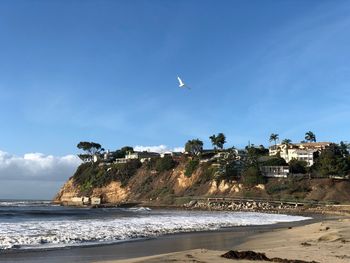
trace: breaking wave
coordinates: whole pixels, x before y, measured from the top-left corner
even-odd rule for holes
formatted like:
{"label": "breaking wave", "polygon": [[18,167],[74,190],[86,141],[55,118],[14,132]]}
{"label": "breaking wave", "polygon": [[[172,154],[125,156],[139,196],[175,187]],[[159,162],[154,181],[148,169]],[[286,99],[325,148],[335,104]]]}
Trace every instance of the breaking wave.
{"label": "breaking wave", "polygon": [[8,221],[0,221],[0,249],[23,249],[74,246],[120,242],[143,238],[152,238],[167,234],[216,230],[222,228],[238,226],[274,224],[280,222],[284,222],[299,221],[309,219],[307,217],[284,215],[249,212],[215,212],[193,211],[172,211],[166,210],[158,211],[145,208],[113,210],[112,216],[108,215],[108,211],[98,212],[106,215],[106,217],[100,217],[80,218],[64,217],[59,220],[55,219],[32,218],[27,220],[21,220],[16,222]]}

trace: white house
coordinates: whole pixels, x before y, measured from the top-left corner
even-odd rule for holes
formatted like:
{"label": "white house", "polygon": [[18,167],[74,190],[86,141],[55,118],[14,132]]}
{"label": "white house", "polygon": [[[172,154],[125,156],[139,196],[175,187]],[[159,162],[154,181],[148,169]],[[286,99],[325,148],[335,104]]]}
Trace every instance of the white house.
{"label": "white house", "polygon": [[260,168],[263,175],[267,177],[280,177],[285,178],[288,176],[289,172],[289,166],[263,166]]}
{"label": "white house", "polygon": [[269,149],[269,155],[272,156],[276,155],[279,153],[281,158],[286,159],[284,160],[288,163],[293,159],[301,160],[306,162],[308,166],[312,166],[314,163],[314,153],[316,152],[320,152],[330,145],[332,143],[328,142],[317,142],[315,143],[307,143],[285,144],[280,144],[272,146]]}
{"label": "white house", "polygon": [[125,159],[130,160],[134,159],[138,159],[142,162],[147,161],[145,160],[150,160],[151,158],[155,158],[160,157],[160,154],[155,152],[150,152],[144,151],[142,152],[134,152],[130,153],[130,151],[125,157]]}

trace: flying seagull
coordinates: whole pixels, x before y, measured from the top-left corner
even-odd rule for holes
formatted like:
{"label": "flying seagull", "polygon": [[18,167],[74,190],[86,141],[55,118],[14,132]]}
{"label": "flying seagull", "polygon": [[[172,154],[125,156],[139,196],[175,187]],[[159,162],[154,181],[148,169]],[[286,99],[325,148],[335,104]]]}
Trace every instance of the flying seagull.
{"label": "flying seagull", "polygon": [[188,89],[190,88],[186,85],[185,84],[178,75],[177,78],[179,82],[179,88],[188,88]]}

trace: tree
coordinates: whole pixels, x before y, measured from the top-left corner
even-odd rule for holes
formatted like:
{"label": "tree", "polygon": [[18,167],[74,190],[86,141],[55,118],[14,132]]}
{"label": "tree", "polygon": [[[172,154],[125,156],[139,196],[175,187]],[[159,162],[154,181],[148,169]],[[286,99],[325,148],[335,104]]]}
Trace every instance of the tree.
{"label": "tree", "polygon": [[316,138],[315,134],[311,131],[309,131],[305,133],[305,140],[309,142],[316,142]]}
{"label": "tree", "polygon": [[214,147],[215,149],[216,145],[216,135],[213,135],[208,138],[210,139],[212,144]]}
{"label": "tree", "polygon": [[86,154],[81,154],[77,155],[84,161],[87,161],[88,159],[92,159],[93,156],[97,154],[99,154],[104,150],[99,143],[82,141],[77,144],[77,148],[81,149],[86,152],[84,153]]}
{"label": "tree", "polygon": [[258,157],[265,156],[269,154],[269,150],[267,149],[263,146],[255,147],[254,144],[249,145],[245,147],[246,151],[247,151],[248,159],[257,159]]}
{"label": "tree", "polygon": [[307,171],[307,163],[306,161],[298,160],[293,158],[289,163],[289,170],[291,174],[305,174]]}
{"label": "tree", "polygon": [[222,133],[218,133],[218,135],[213,135],[208,138],[211,140],[212,144],[216,150],[216,147],[222,149],[223,149],[223,147],[226,142],[226,138],[224,134]]}
{"label": "tree", "polygon": [[288,165],[285,160],[286,159],[284,159],[280,157],[273,157],[261,163],[261,165],[266,166],[286,166]]}
{"label": "tree", "polygon": [[125,154],[130,152],[131,153],[135,152],[134,151],[133,147],[129,146],[125,146],[123,147],[119,150],[125,153]]}
{"label": "tree", "polygon": [[349,175],[350,171],[350,156],[344,156],[341,147],[336,144],[332,144],[322,151],[314,164],[312,168],[315,172],[323,176],[335,175],[340,176],[344,176]]}
{"label": "tree", "polygon": [[203,149],[203,142],[201,140],[197,139],[191,139],[193,140],[188,140],[186,144],[185,145],[185,151],[193,155],[197,155],[201,153]]}
{"label": "tree", "polygon": [[116,158],[123,158],[129,153],[133,153],[134,151],[133,147],[127,146],[125,146],[120,149],[119,149],[114,152],[113,153],[113,157]]}
{"label": "tree", "polygon": [[344,157],[350,156],[349,155],[350,144],[346,143],[342,141],[341,141],[339,145],[341,153],[343,156]]}
{"label": "tree", "polygon": [[274,141],[275,147],[276,149],[277,141],[278,139],[279,141],[279,135],[277,134],[272,133],[270,136],[269,140],[270,142]]}
{"label": "tree", "polygon": [[81,149],[88,153],[88,154],[93,155],[104,149],[102,149],[100,144],[99,143],[91,142],[87,142],[83,141],[78,143],[77,148]]}
{"label": "tree", "polygon": [[290,145],[292,142],[292,140],[288,139],[284,139],[284,141],[283,139],[281,143],[283,144]]}

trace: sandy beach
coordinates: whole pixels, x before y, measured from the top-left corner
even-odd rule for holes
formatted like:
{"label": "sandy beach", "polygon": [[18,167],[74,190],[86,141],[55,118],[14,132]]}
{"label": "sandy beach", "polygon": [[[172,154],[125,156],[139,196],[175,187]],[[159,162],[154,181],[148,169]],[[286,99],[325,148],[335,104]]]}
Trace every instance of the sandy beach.
{"label": "sandy beach", "polygon": [[[38,250],[4,251],[0,254],[0,262],[7,262],[46,263],[49,262],[57,263],[66,262],[112,262],[127,259],[127,262],[136,262],[144,257],[191,250],[205,249],[205,251],[227,251],[238,246],[247,240],[248,237],[253,237],[260,233],[269,233],[278,229],[286,229],[317,222],[326,218],[323,216],[316,215],[311,219],[303,221],[285,222],[276,224],[248,226],[241,226],[213,231],[194,232],[174,234],[161,236],[153,239],[139,240],[131,242],[125,242],[107,245],[70,247],[58,249]],[[218,253],[213,255],[217,257]]]}
{"label": "sandy beach", "polygon": [[[219,257],[230,250],[251,251],[265,253],[267,257],[272,258],[276,257],[294,260],[340,263],[350,262],[350,216],[328,216],[313,214],[311,219],[303,221],[287,222],[269,225],[251,226],[242,226],[214,231],[183,233],[161,236],[157,238],[105,245],[63,248],[59,249],[11,251],[0,253],[0,262],[46,262],[60,263],[65,262],[98,262],[119,263],[142,262],[214,262],[233,262],[238,260],[227,259]],[[239,260],[239,262],[253,262],[245,260]]]}
{"label": "sandy beach", "polygon": [[[301,260],[308,261],[340,263],[350,262],[350,217],[344,217],[336,219],[327,220],[302,226],[298,226],[285,229],[273,229],[271,232],[259,234],[248,237],[244,243],[231,248],[237,250],[251,250],[265,253],[269,258],[276,257],[294,260]],[[151,263],[172,262],[215,262],[219,263],[224,262],[233,262],[238,260],[226,259],[219,256],[227,252],[227,250],[194,249],[180,252],[147,257],[135,258],[123,260],[109,261],[116,263],[147,262]],[[239,262],[253,262],[246,260],[239,260]],[[263,261],[253,261],[256,262],[265,262]]]}

